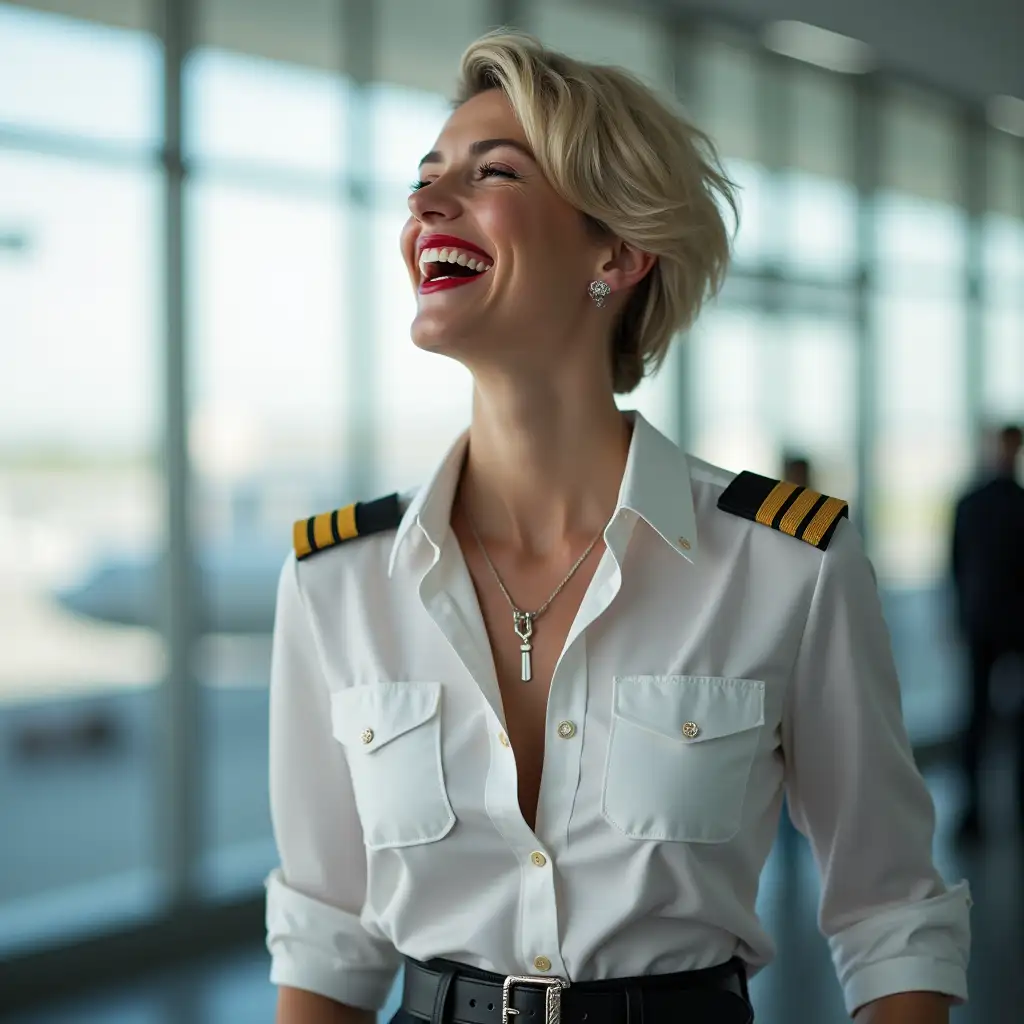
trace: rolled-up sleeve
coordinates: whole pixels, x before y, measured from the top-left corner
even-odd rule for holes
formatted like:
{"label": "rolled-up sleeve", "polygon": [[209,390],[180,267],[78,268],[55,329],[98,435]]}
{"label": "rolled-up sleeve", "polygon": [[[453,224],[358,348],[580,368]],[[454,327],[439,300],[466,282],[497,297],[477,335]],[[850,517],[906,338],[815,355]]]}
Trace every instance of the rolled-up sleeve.
{"label": "rolled-up sleeve", "polygon": [[272,957],[271,982],[307,990],[355,1007],[378,1011],[385,1003],[400,960],[391,944],[368,933],[360,918],[366,887],[365,849],[343,748],[332,736],[329,695],[318,638],[300,589],[297,563],[292,555],[284,565],[279,584],[273,644],[270,695],[270,804],[280,866],[267,879],[267,945]]}
{"label": "rolled-up sleeve", "polygon": [[966,971],[970,944],[968,887],[965,882],[947,888],[933,864],[934,806],[912,756],[903,721],[899,689],[888,632],[883,620],[875,577],[856,530],[844,520],[823,557],[797,659],[783,723],[787,794],[794,823],[810,840],[823,883],[818,922],[828,940],[849,1013],[868,1002],[904,991],[943,992],[958,1001],[966,1000]]}

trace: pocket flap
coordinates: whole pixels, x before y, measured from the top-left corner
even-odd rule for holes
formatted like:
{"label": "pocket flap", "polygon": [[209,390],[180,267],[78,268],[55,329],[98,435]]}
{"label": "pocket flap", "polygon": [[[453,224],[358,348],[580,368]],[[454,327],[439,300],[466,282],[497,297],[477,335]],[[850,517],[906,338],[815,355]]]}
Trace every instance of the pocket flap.
{"label": "pocket flap", "polygon": [[432,718],[438,709],[441,690],[440,682],[412,682],[400,681],[355,686],[331,694],[332,731],[335,738],[351,750],[371,753]]}
{"label": "pocket flap", "polygon": [[689,676],[632,676],[614,678],[614,711],[616,715],[653,732],[687,743],[697,743],[730,735],[761,726],[764,721],[764,682],[756,680]]}

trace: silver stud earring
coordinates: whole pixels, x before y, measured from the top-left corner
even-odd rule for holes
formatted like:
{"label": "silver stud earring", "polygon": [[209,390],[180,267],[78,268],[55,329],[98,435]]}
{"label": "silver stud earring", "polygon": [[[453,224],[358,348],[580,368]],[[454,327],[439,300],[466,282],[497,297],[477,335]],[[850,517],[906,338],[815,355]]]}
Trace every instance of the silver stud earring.
{"label": "silver stud earring", "polygon": [[611,288],[607,283],[601,280],[593,280],[588,287],[588,293],[595,305],[599,308],[604,306],[607,298],[611,293]]}

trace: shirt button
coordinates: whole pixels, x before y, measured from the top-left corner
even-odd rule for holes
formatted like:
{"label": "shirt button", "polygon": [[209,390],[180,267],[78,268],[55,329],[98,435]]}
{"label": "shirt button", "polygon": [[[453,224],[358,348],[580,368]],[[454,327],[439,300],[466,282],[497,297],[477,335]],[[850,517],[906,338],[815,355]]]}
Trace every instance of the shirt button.
{"label": "shirt button", "polygon": [[691,549],[691,544],[689,540],[683,536],[678,539],[678,544],[681,549],[687,551]]}
{"label": "shirt button", "polygon": [[572,722],[567,720],[561,722],[557,728],[557,732],[560,737],[567,739],[573,737],[576,731],[576,725]]}
{"label": "shirt button", "polygon": [[538,867],[543,867],[546,865],[547,861],[546,857],[540,852],[533,852],[531,855],[531,860],[534,865]]}
{"label": "shirt button", "polygon": [[366,728],[361,734],[361,739],[364,744],[371,744],[374,738],[374,733],[372,729]]}
{"label": "shirt button", "polygon": [[503,731],[498,733],[500,743],[505,747],[508,748],[510,747],[510,742],[506,734]]}
{"label": "shirt button", "polygon": [[700,734],[700,727],[695,722],[687,721],[682,725],[682,732],[685,737],[689,739],[694,739]]}
{"label": "shirt button", "polygon": [[551,962],[546,956],[537,956],[534,961],[534,965],[535,969],[541,972],[548,972],[551,968]]}

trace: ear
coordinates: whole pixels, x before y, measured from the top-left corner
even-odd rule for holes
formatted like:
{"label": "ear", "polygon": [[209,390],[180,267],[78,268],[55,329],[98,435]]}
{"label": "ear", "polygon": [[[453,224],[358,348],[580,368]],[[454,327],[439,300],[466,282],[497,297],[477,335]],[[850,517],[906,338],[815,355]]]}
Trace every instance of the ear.
{"label": "ear", "polygon": [[657,260],[656,256],[620,239],[615,239],[611,245],[602,250],[600,261],[596,270],[596,278],[605,281],[611,289],[613,295],[632,288],[650,272]]}

